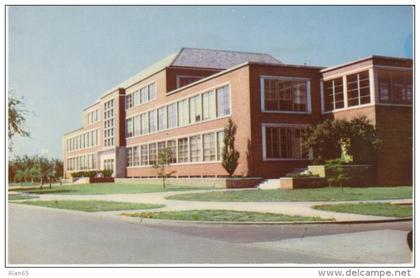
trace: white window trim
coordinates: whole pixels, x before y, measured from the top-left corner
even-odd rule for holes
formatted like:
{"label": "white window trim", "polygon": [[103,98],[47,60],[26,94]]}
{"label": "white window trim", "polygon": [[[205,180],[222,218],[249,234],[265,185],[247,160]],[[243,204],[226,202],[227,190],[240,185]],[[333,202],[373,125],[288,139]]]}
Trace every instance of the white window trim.
{"label": "white window trim", "polygon": [[[260,78],[260,90],[261,108],[261,112],[266,113],[290,114],[311,114],[312,112],[311,97],[311,80],[312,79],[303,77],[285,76],[271,76],[261,75]],[[264,81],[265,79],[278,80],[291,80],[302,81],[306,81],[306,110],[308,111],[285,111],[269,110],[265,109],[265,96]]]}
{"label": "white window trim", "polygon": [[299,124],[279,123],[263,123],[261,124],[262,132],[262,160],[265,161],[307,161],[311,159],[309,158],[267,158],[267,154],[266,135],[266,127],[282,127],[301,128],[305,128],[310,126],[310,124]]}
{"label": "white window trim", "polygon": [[[126,97],[135,93],[135,92],[139,92],[140,94],[141,89],[148,87],[154,83],[155,85],[155,97],[151,99],[148,99],[147,101],[137,105],[134,105],[134,94],[132,97],[132,103],[133,103],[132,107],[129,108],[125,107],[126,112],[127,111],[137,107],[143,106],[143,105],[151,102],[157,99],[158,92],[157,91],[157,84],[156,80],[153,80],[140,86],[135,89],[131,90],[125,94],[124,101],[126,101]],[[150,93],[148,90],[148,95],[150,98]]]}

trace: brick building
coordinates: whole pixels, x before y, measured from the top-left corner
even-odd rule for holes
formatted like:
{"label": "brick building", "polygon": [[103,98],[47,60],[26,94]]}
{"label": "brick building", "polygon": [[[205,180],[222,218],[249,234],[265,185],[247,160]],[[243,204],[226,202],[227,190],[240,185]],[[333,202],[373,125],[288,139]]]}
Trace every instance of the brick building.
{"label": "brick building", "polygon": [[307,154],[303,152],[300,144],[302,128],[329,118],[350,118],[364,114],[371,120],[383,142],[378,155],[378,184],[411,184],[413,127],[412,116],[413,84],[412,79],[413,68],[411,59],[375,56],[328,68],[285,64],[267,54],[186,48],[178,52],[158,62],[104,93],[98,101],[83,110],[82,128],[64,134],[64,164],[66,177],[74,171],[112,168],[115,177],[156,177],[156,171],[151,166],[161,148],[170,147],[174,154],[171,168],[176,171],[175,175],[181,177],[224,176],[226,172],[221,165],[221,151],[223,147],[223,129],[229,117],[237,124],[236,146],[240,154],[239,165],[234,175],[268,178],[280,177],[295,168],[306,166],[309,162]]}

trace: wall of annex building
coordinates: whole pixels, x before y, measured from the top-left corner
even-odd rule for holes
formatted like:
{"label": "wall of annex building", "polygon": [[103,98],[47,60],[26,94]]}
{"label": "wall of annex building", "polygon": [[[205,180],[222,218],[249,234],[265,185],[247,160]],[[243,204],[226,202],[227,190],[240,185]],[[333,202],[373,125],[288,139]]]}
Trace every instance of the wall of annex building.
{"label": "wall of annex building", "polygon": [[[127,138],[127,147],[141,145],[151,142],[155,142],[172,138],[177,138],[194,134],[211,132],[223,129],[226,124],[230,116],[238,126],[235,144],[241,155],[238,167],[234,175],[248,175],[248,162],[246,158],[247,147],[247,143],[250,137],[250,118],[249,89],[249,70],[247,66],[234,70],[200,83],[175,92],[158,98],[155,103],[146,104],[139,113],[160,107],[166,104],[176,102],[179,100],[195,95],[210,91],[227,85],[230,89],[230,115],[212,119],[205,121],[201,121],[181,127],[173,128],[150,134]],[[219,176],[227,174],[221,165],[220,161],[213,161],[209,162],[198,162],[174,165],[170,168],[175,171],[177,176]],[[150,166],[144,167],[127,167],[127,177],[155,176],[157,171]],[[127,111],[126,119],[136,114]]]}
{"label": "wall of annex building", "polygon": [[[280,133],[289,132],[293,132],[297,133],[300,129],[312,124],[320,121],[321,117],[320,106],[320,76],[319,69],[306,67],[271,66],[251,65],[250,76],[251,91],[250,96],[251,113],[252,117],[251,123],[252,137],[249,147],[248,155],[249,167],[251,176],[260,176],[266,178],[277,178],[283,176],[290,171],[296,168],[305,167],[310,161],[306,159],[297,159],[290,157],[290,153],[277,151],[278,153],[277,158],[270,158],[268,155],[267,136],[266,131],[274,129]],[[306,111],[289,111],[281,106],[275,108],[279,111],[272,111],[266,108],[265,98],[261,96],[266,93],[264,88],[266,80],[280,80],[276,86],[281,86],[288,87],[287,83],[291,80],[297,80],[298,82],[305,82],[306,88],[310,90],[306,96],[307,104]],[[292,147],[296,147],[295,143]]]}

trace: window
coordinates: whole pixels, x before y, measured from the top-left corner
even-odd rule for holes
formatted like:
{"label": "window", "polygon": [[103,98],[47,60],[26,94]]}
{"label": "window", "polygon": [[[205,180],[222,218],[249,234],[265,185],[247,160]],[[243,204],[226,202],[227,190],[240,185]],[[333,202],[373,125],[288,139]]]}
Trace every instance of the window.
{"label": "window", "polygon": [[157,84],[153,83],[148,86],[149,94],[149,101],[155,99],[156,97],[156,85]]}
{"label": "window", "polygon": [[231,114],[230,113],[230,94],[228,85],[223,87],[216,90],[217,104],[217,117],[220,117]]}
{"label": "window", "polygon": [[343,79],[342,77],[331,80],[325,81],[324,82],[324,111],[331,111],[337,109],[344,108],[344,104],[343,83]]}
{"label": "window", "polygon": [[379,91],[379,101],[382,103],[405,104],[412,104],[413,98],[412,75],[412,71],[402,71],[378,70],[377,73],[378,77]]}
{"label": "window", "polygon": [[199,135],[195,136],[191,136],[190,139],[190,161],[193,162],[201,161],[201,136]]}
{"label": "window", "polygon": [[156,143],[153,143],[149,144],[149,165],[153,165],[156,161]]}
{"label": "window", "polygon": [[215,95],[214,91],[209,91],[211,92],[207,92],[202,95],[203,105],[203,120],[207,120],[211,119],[215,117]]}
{"label": "window", "polygon": [[177,76],[177,88],[179,88],[185,86],[189,84],[197,81],[203,78],[204,77],[198,76]]}
{"label": "window", "polygon": [[176,107],[176,103],[174,103],[167,106],[168,122],[168,128],[172,128],[176,127],[177,123]]}
{"label": "window", "polygon": [[131,148],[127,148],[127,161],[128,167],[134,166],[133,165],[133,148],[129,147]]}
{"label": "window", "polygon": [[261,89],[263,93],[264,105],[264,111],[275,111],[298,112],[308,112],[308,107],[307,103],[310,85],[309,81],[305,79],[293,78],[273,77],[271,78],[262,78],[263,82],[263,86]]}
{"label": "window", "polygon": [[145,88],[140,89],[140,101],[141,103],[145,103],[149,101],[148,87],[147,89],[147,87],[143,87]]}
{"label": "window", "polygon": [[114,129],[113,131],[114,125],[113,112],[114,100],[112,99],[104,103],[104,146],[106,147],[115,145],[114,144],[114,137],[113,139],[114,133]]}
{"label": "window", "polygon": [[138,90],[132,93],[133,97],[133,106],[137,106],[141,104],[141,98],[140,91]]}
{"label": "window", "polygon": [[140,147],[136,146],[132,148],[133,150],[133,164],[131,165],[135,166],[138,166],[139,164],[139,148]]}
{"label": "window", "polygon": [[179,163],[184,163],[189,161],[188,158],[188,138],[182,138],[178,139],[178,159]]}
{"label": "window", "polygon": [[208,134],[204,134],[203,137],[203,160],[206,161],[212,161],[216,159],[216,150],[215,137],[215,133],[210,133]]}
{"label": "window", "polygon": [[162,142],[158,142],[158,152],[157,152],[158,154],[165,150],[166,146],[166,142],[164,141],[160,141]]}
{"label": "window", "polygon": [[223,158],[224,139],[224,132],[222,131],[218,132],[217,133],[217,160],[222,160]]}
{"label": "window", "polygon": [[308,157],[306,153],[303,152],[302,147],[302,142],[301,135],[304,129],[293,127],[265,127],[265,143],[266,149],[265,154],[265,158],[272,159],[305,159]]}
{"label": "window", "polygon": [[141,119],[141,134],[147,134],[149,129],[147,128],[149,127],[148,120],[148,113],[144,113],[140,115]]}
{"label": "window", "polygon": [[177,157],[176,153],[177,155],[176,144],[176,140],[171,140],[167,141],[167,148],[171,150],[171,156],[170,163],[177,163]]}
{"label": "window", "polygon": [[347,75],[347,99],[349,107],[364,104],[370,103],[370,96],[369,75],[369,71],[362,72],[350,75]]}
{"label": "window", "polygon": [[134,135],[133,130],[134,132],[133,125],[133,120],[134,119],[130,118],[126,120],[126,137],[132,137]]}
{"label": "window", "polygon": [[166,106],[161,108],[160,107],[157,111],[159,112],[157,113],[158,119],[158,130],[162,130],[166,129]]}
{"label": "window", "polygon": [[178,126],[180,127],[184,126],[188,124],[188,118],[189,114],[188,109],[188,101],[186,98],[185,100],[179,101],[178,104]]}
{"label": "window", "polygon": [[133,118],[133,131],[134,129],[133,134],[134,132],[133,136],[137,136],[141,134],[141,124],[140,115],[138,115]]}
{"label": "window", "polygon": [[149,114],[149,132],[151,133],[156,131],[155,114],[156,114],[155,112],[157,111],[153,110],[155,111],[150,111]]}
{"label": "window", "polygon": [[132,108],[133,106],[133,94],[128,94],[130,95],[126,95],[126,101],[125,106],[126,104],[126,109]]}
{"label": "window", "polygon": [[141,155],[141,165],[144,166],[148,164],[148,145],[143,145],[140,147]]}
{"label": "window", "polygon": [[199,94],[198,96],[190,97],[189,100],[190,118],[190,122],[191,124],[197,122],[199,122],[201,119],[201,97]]}

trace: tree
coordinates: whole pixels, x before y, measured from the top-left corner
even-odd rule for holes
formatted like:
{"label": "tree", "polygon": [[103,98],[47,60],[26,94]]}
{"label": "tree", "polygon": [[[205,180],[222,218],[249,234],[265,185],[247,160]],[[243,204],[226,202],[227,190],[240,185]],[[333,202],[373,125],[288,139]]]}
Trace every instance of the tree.
{"label": "tree", "polygon": [[342,194],[344,191],[344,183],[352,178],[346,173],[346,172],[342,164],[341,163],[340,159],[337,159],[333,160],[328,160],[326,163],[326,167],[328,172],[328,176],[327,180],[329,184],[330,188],[332,186],[330,185],[339,186],[341,189]]}
{"label": "tree", "polygon": [[237,129],[237,127],[234,123],[230,117],[227,125],[224,129],[224,145],[222,155],[222,165],[224,168],[229,174],[229,176],[232,176],[236,169],[238,165],[238,161],[240,156],[239,152],[235,149],[235,137]]}
{"label": "tree", "polygon": [[8,102],[8,129],[9,149],[11,152],[12,148],[12,138],[17,135],[24,137],[29,137],[30,135],[25,126],[27,110],[24,108],[24,104],[22,99],[15,96],[9,93]]}
{"label": "tree", "polygon": [[168,147],[163,149],[159,150],[156,161],[153,163],[153,167],[155,168],[159,177],[162,177],[162,185],[165,190],[166,186],[166,179],[176,172],[177,171],[168,171],[174,155],[171,148]]}
{"label": "tree", "polygon": [[340,158],[344,152],[349,155],[354,163],[364,163],[371,164],[375,162],[375,152],[381,141],[376,137],[374,127],[364,115],[353,119],[351,121],[343,120],[332,120],[328,119],[321,123],[308,128],[303,134],[303,148],[307,151],[313,151],[313,163],[324,163],[325,161]]}

